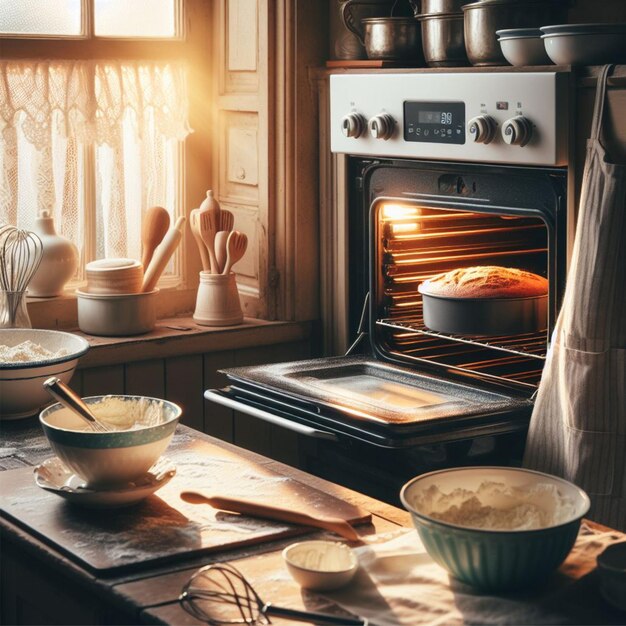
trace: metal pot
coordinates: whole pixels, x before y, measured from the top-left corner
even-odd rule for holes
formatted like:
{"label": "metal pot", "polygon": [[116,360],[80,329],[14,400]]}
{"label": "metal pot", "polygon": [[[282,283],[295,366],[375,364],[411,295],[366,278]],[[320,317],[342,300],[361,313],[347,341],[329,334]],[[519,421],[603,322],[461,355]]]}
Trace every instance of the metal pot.
{"label": "metal pot", "polygon": [[378,18],[369,18],[361,20],[362,30],[354,24],[346,23],[350,29],[356,34],[365,47],[369,59],[394,60],[409,60],[423,62],[423,56],[421,42],[421,31],[419,22],[414,17],[380,17]]}
{"label": "metal pot", "polygon": [[465,48],[464,33],[464,15],[460,13],[435,13],[418,16],[421,22],[423,51],[427,65],[435,67],[463,66],[468,64]]}
{"label": "metal pot", "polygon": [[567,16],[567,2],[563,0],[483,0],[462,6],[464,14],[464,33],[467,56],[472,64],[479,66],[504,65],[508,64],[502,53],[496,34],[496,30],[516,28],[537,28],[543,25],[565,23]]}
{"label": "metal pot", "polygon": [[421,0],[421,11],[422,15],[438,13],[443,13],[447,14],[452,13],[461,13],[463,4],[468,4],[469,0]]}
{"label": "metal pot", "polygon": [[338,0],[337,7],[331,7],[330,16],[330,50],[331,58],[348,60],[363,59],[367,58],[363,44],[355,35],[349,24],[360,24],[362,19],[389,15],[391,8],[390,0]]}

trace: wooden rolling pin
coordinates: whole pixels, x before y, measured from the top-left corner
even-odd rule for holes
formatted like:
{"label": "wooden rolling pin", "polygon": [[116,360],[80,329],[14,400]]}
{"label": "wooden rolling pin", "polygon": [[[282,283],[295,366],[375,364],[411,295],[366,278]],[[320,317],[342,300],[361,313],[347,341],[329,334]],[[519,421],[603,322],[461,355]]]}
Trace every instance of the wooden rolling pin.
{"label": "wooden rolling pin", "polygon": [[142,292],[149,292],[153,290],[161,275],[182,237],[184,225],[186,218],[182,216],[177,219],[174,225],[166,234],[162,241],[155,250],[149,265],[145,272],[142,287]]}
{"label": "wooden rolling pin", "polygon": [[187,490],[180,493],[181,499],[192,504],[208,504],[215,508],[226,511],[235,512],[256,517],[287,522],[331,531],[350,541],[360,541],[360,537],[349,523],[343,519],[310,515],[266,504],[259,503],[239,498],[233,498],[207,495],[198,490]]}

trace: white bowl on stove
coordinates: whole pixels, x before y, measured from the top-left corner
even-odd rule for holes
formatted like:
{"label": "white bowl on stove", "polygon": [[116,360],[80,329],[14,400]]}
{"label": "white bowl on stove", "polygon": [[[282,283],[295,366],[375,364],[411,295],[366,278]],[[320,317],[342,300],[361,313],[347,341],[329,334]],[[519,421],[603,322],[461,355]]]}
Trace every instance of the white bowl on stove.
{"label": "white bowl on stove", "polygon": [[584,24],[545,26],[541,28],[545,49],[548,55],[554,63],[561,65],[594,65],[626,62],[626,24]]}
{"label": "white bowl on stove", "polygon": [[496,31],[502,52],[507,61],[514,66],[525,66],[550,65],[553,63],[546,52],[544,43],[541,37],[543,33],[538,29],[508,29]]}

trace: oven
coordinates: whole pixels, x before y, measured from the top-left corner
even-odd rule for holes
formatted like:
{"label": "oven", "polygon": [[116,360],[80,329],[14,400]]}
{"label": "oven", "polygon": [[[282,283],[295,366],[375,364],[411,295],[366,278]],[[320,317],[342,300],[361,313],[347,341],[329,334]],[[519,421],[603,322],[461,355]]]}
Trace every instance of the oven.
{"label": "oven", "polygon": [[[532,406],[564,286],[567,266],[568,206],[567,130],[568,110],[568,74],[556,72],[415,73],[331,75],[331,147],[346,158],[347,223],[345,247],[346,324],[355,340],[345,355],[311,360],[224,370],[230,383],[225,389],[206,391],[205,398],[293,431],[316,441],[305,469],[396,504],[400,485],[415,474],[444,467],[478,464],[516,465],[520,462]],[[548,280],[547,304],[536,327],[493,333],[488,327],[479,333],[444,333],[425,326],[420,283],[436,274],[472,266],[499,266],[529,271]]]}

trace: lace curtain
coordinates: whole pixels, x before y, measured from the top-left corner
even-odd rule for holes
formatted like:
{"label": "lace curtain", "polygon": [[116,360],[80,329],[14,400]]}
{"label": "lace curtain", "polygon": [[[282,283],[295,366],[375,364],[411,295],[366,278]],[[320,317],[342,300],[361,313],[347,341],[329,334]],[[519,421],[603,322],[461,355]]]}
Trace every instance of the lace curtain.
{"label": "lace curtain", "polygon": [[180,176],[179,145],[189,132],[186,77],[183,64],[136,61],[68,61],[0,61],[0,223],[12,223],[28,229],[40,209],[50,210],[60,231],[77,244],[83,253],[89,248],[89,257],[119,256],[140,257],[141,210],[159,204],[174,213]]}

